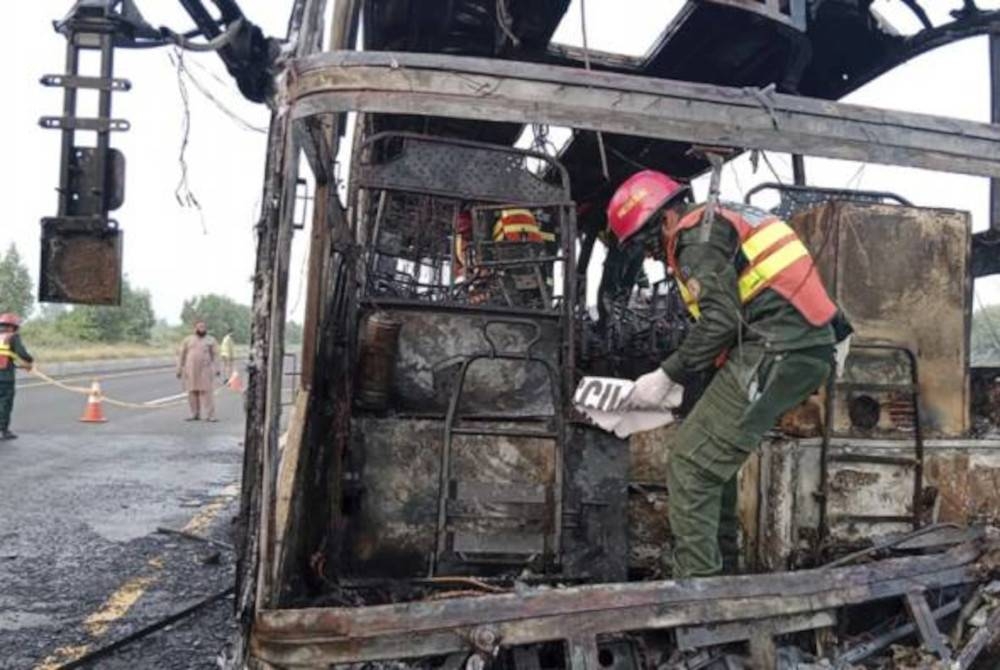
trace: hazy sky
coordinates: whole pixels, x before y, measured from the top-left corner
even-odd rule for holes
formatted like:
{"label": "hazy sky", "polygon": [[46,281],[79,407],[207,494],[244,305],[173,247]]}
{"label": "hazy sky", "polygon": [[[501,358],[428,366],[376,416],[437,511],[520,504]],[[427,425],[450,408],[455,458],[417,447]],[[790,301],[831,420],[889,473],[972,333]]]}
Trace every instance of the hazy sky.
{"label": "hazy sky", "polygon": [[[189,85],[191,128],[186,160],[189,186],[201,205],[201,212],[180,205],[174,195],[180,174],[179,156],[184,111],[169,49],[116,52],[115,76],[131,79],[133,91],[115,95],[113,116],[130,120],[133,129],[113,135],[112,144],[127,156],[126,204],[114,214],[124,232],[124,268],[134,285],[151,289],[157,316],[176,322],[184,299],[198,293],[219,292],[249,303],[254,253],[253,225],[257,218],[266,136],[240,126]],[[51,20],[62,17],[72,5],[71,0],[37,0],[12,3],[8,34],[0,44],[0,78],[5,102],[0,109],[5,159],[0,165],[0,194],[8,205],[0,230],[0,248],[15,242],[37,277],[39,220],[56,213],[59,132],[39,129],[37,117],[61,113],[61,90],[43,88],[37,81],[42,74],[62,72],[66,40],[52,30]],[[985,38],[977,38],[930,53],[873,82],[847,99],[854,103],[988,121],[988,76]],[[806,169],[812,184],[894,191],[921,205],[971,210],[976,230],[986,227],[988,181],[983,179],[871,165],[812,159]],[[588,42],[597,49],[641,55],[681,4],[681,0],[587,0]],[[193,75],[234,113],[255,127],[267,126],[267,108],[243,101],[215,55],[186,52],[184,56]],[[290,2],[275,0],[240,0],[245,13],[269,35],[283,36]],[[174,0],[137,0],[148,22],[186,31],[192,24]],[[723,195],[737,200],[756,182],[774,180],[767,170],[754,176],[745,160],[724,172]],[[297,233],[289,300],[297,317],[302,313],[303,232]],[[912,32],[918,25],[899,0],[876,0],[875,6],[903,32]],[[580,44],[579,0],[575,0],[556,35],[557,41]],[[926,1],[933,20],[945,20],[947,10],[961,4],[958,0]],[[1000,302],[1000,284],[990,280],[979,288],[985,302]],[[81,96],[81,115],[94,115],[96,96]],[[790,179],[787,156],[775,155],[772,163]],[[1000,0],[979,0],[981,8],[1000,8]]]}

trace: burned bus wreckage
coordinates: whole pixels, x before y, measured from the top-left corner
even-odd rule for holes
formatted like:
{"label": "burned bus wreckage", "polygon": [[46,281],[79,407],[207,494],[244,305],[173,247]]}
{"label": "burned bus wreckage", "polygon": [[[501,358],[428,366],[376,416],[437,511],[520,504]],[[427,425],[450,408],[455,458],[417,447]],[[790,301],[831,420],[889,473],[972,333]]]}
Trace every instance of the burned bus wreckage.
{"label": "burned bus wreckage", "polygon": [[[426,667],[594,668],[875,667],[969,667],[986,662],[1000,631],[1000,500],[1000,369],[969,367],[972,282],[1000,271],[1000,12],[955,0],[949,23],[934,25],[916,0],[903,1],[924,27],[913,35],[900,35],[866,0],[692,0],[683,6],[642,58],[552,43],[552,34],[570,9],[570,0],[337,0],[328,27],[324,0],[295,0],[285,45],[275,51],[272,115],[255,279],[253,363],[249,379],[237,612],[244,626],[243,663],[257,669],[374,663]],[[592,425],[572,407],[573,392],[583,375],[633,377],[654,368],[682,339],[690,323],[670,279],[640,290],[642,259],[609,256],[602,275],[591,259],[606,230],[605,207],[616,187],[637,169],[654,168],[691,180],[742,151],[791,153],[796,183],[765,185],[781,194],[777,211],[811,248],[826,287],[855,324],[856,340],[844,374],[782,420],[739,474],[741,574],[699,579],[666,580],[659,559],[670,543],[665,472],[675,425],[621,439]],[[894,67],[938,46],[990,34],[992,125],[834,102]],[[811,187],[803,156],[856,160],[992,178],[990,230],[973,235],[969,213],[923,207],[890,194]],[[314,190],[300,387],[284,438],[280,438],[284,318],[291,242],[301,188],[300,159]],[[573,129],[566,146],[518,148],[530,125]],[[350,146],[346,198],[338,194],[340,145]],[[596,310],[584,298],[599,276]],[[72,239],[51,247],[71,254]]]}

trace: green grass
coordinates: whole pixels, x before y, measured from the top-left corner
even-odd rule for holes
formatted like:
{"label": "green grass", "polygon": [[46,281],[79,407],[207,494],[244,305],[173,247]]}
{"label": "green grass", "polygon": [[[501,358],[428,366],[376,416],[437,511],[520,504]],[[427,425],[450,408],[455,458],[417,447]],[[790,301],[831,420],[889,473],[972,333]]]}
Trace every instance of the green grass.
{"label": "green grass", "polygon": [[176,351],[175,347],[157,346],[130,343],[110,344],[84,344],[60,346],[41,346],[33,347],[30,342],[25,342],[36,361],[43,366],[47,363],[121,359],[132,358],[159,357],[175,357]]}
{"label": "green grass", "polygon": [[[128,343],[81,343],[74,345],[47,345],[33,346],[29,341],[24,342],[38,364],[44,367],[45,363],[78,362],[137,358],[166,357],[175,358],[177,354],[176,345],[163,345]],[[235,351],[237,357],[246,356],[249,347],[237,345]]]}

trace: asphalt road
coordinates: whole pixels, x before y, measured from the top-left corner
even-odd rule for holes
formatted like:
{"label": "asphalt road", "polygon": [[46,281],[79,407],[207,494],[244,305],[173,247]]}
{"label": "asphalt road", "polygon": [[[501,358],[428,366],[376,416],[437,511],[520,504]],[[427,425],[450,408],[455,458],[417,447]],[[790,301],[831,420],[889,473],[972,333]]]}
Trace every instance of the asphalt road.
{"label": "asphalt road", "polygon": [[[187,404],[179,403],[160,409],[124,409],[104,405],[107,424],[79,423],[87,398],[40,383],[23,375],[18,384],[12,428],[21,438],[0,443],[0,668],[56,668],[232,584],[232,551],[156,532],[159,527],[181,529],[229,542],[242,460],[243,420],[242,395],[224,388],[217,395],[218,423],[186,422]],[[88,667],[111,668],[211,668],[232,631],[231,601],[222,601],[207,609],[200,620],[188,621]],[[163,399],[181,393],[171,368],[101,375],[102,391],[109,397],[139,403]],[[90,377],[68,382],[89,387]]]}
{"label": "asphalt road", "polygon": [[185,425],[187,410],[180,383],[172,368],[132,371],[59,379],[72,386],[89,387],[92,379],[98,379],[102,392],[108,397],[132,403],[162,401],[163,409],[124,409],[105,403],[102,408],[108,420],[107,424],[83,424],[78,421],[85,407],[86,396],[64,391],[23,373],[18,380],[12,429],[20,435],[71,433],[84,430],[86,435],[138,433],[176,433],[196,435],[231,433],[242,428],[243,414],[241,395],[224,388],[216,394],[218,424]]}

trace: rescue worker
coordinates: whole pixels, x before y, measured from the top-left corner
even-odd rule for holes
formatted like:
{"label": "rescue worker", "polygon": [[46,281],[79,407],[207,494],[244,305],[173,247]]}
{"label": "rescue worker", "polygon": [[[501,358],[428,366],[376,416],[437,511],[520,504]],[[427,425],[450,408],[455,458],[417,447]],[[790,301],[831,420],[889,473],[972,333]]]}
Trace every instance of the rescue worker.
{"label": "rescue worker", "polygon": [[33,358],[25,348],[18,333],[21,321],[17,315],[12,313],[0,314],[0,440],[14,440],[18,436],[9,430],[15,394],[16,368],[20,367],[28,371],[32,370]]}
{"label": "rescue worker", "polygon": [[695,322],[681,344],[657,369],[638,378],[628,403],[636,407],[659,406],[676,385],[683,385],[703,371],[718,368],[713,378],[678,430],[668,464],[669,515],[674,544],[670,561],[674,578],[707,576],[735,570],[737,557],[736,476],[742,465],[783,413],[804,401],[823,384],[834,366],[835,316],[845,336],[850,330],[823,286],[808,251],[791,228],[774,215],[746,205],[719,203],[711,217],[706,215],[707,205],[688,203],[689,189],[665,174],[648,170],[633,175],[614,193],[607,210],[609,226],[621,245],[642,245],[653,255],[665,261]]}
{"label": "rescue worker", "polygon": [[187,336],[183,341],[180,348],[177,372],[177,378],[183,380],[184,389],[188,394],[189,405],[191,413],[187,421],[199,421],[203,415],[206,421],[213,422],[218,421],[215,417],[213,378],[217,375],[218,346],[215,339],[207,333],[205,321],[197,321],[194,327],[194,334]]}
{"label": "rescue worker", "polygon": [[220,344],[220,355],[222,360],[223,372],[223,379],[227,381],[232,377],[234,360],[234,345],[231,330],[227,330]]}

